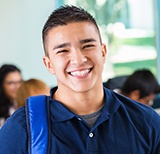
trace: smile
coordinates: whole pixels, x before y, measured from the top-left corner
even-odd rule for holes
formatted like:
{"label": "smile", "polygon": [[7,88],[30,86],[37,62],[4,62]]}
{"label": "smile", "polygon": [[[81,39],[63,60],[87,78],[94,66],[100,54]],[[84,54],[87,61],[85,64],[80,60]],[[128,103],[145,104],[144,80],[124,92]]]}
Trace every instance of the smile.
{"label": "smile", "polygon": [[86,75],[91,72],[92,68],[88,69],[86,69],[78,71],[69,72],[69,74],[75,77],[82,77]]}

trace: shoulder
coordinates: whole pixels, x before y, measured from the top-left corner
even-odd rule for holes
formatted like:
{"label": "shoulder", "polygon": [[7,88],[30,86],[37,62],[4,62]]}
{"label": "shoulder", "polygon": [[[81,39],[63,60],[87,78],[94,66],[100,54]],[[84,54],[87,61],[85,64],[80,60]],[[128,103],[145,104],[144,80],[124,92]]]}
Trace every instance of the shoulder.
{"label": "shoulder", "polygon": [[[22,153],[26,153],[27,149],[27,128],[26,124],[25,109],[26,108],[22,107],[15,111],[11,117],[7,119],[7,120],[0,130],[0,140],[1,150],[2,150],[4,154],[7,153],[15,153],[19,154]],[[19,146],[20,145],[22,146]]]}
{"label": "shoulder", "polygon": [[20,108],[16,110],[13,114],[8,120],[9,121],[11,121],[18,124],[19,125],[21,125],[25,130],[26,128],[26,116],[25,107],[20,107]]}
{"label": "shoulder", "polygon": [[116,103],[117,105],[118,103],[119,107],[116,112],[125,114],[131,121],[135,121],[137,124],[137,121],[142,121],[139,123],[144,123],[149,125],[153,124],[154,125],[158,128],[159,127],[159,131],[160,129],[160,125],[158,126],[157,123],[157,122],[160,123],[160,116],[156,113],[152,107],[147,106],[143,104],[130,99],[127,97],[111,90],[105,89],[106,97],[108,96],[110,98],[106,98],[112,102],[112,105]]}
{"label": "shoulder", "polygon": [[26,119],[25,108],[26,107],[22,107],[18,109],[12,114],[13,115],[9,117],[4,124],[1,129],[1,131],[8,130],[8,132],[10,128],[13,128],[10,130],[14,130],[13,129],[16,130],[16,129],[19,130],[27,131]]}

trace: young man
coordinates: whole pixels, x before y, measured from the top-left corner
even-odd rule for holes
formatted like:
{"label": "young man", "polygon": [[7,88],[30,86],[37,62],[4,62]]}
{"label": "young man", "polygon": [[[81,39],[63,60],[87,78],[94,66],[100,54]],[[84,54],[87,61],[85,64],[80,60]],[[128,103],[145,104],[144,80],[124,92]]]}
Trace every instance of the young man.
{"label": "young man", "polygon": [[[72,6],[65,6],[54,11],[50,16],[43,29],[43,40],[45,52],[45,56],[43,58],[44,63],[49,72],[55,75],[57,79],[58,87],[52,89],[49,103],[50,117],[49,117],[51,133],[49,136],[50,153],[59,154],[104,154],[108,153],[115,154],[160,153],[160,116],[150,108],[127,98],[110,90],[103,88],[101,76],[106,55],[106,48],[105,44],[102,44],[99,30],[97,25],[92,16],[82,9]],[[31,145],[27,142],[30,135],[27,130],[25,108],[19,108],[12,117],[10,117],[0,131],[0,154],[9,154],[13,153],[20,154],[27,154]],[[39,137],[40,142],[44,139]],[[41,118],[38,119],[41,123]],[[40,117],[42,115],[36,115]]]}

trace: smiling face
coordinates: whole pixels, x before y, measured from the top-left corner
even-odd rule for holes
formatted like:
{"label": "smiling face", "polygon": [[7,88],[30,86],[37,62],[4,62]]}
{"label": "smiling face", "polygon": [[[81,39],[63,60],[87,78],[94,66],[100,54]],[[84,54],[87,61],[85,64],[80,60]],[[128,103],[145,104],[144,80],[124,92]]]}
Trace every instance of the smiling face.
{"label": "smiling face", "polygon": [[62,89],[66,91],[83,92],[96,88],[100,87],[102,83],[102,79],[101,75],[103,70],[103,66],[105,61],[106,51],[106,46],[100,42],[100,37],[98,31],[94,25],[88,22],[75,22],[65,25],[52,28],[48,33],[46,37],[46,51],[48,55],[43,58],[44,63],[47,68],[51,74],[55,74],[57,79],[58,85],[58,89]]}

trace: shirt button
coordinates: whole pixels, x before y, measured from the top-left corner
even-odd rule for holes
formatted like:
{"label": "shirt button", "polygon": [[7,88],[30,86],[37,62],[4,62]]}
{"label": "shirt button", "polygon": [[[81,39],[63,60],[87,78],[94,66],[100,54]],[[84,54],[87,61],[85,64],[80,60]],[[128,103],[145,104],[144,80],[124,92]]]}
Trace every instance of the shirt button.
{"label": "shirt button", "polygon": [[79,118],[77,119],[80,121],[83,119]]}
{"label": "shirt button", "polygon": [[92,138],[93,137],[93,133],[90,133],[89,136],[90,137]]}

